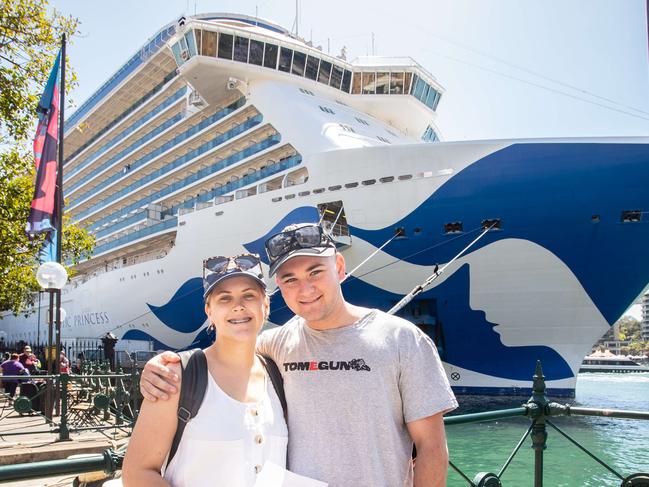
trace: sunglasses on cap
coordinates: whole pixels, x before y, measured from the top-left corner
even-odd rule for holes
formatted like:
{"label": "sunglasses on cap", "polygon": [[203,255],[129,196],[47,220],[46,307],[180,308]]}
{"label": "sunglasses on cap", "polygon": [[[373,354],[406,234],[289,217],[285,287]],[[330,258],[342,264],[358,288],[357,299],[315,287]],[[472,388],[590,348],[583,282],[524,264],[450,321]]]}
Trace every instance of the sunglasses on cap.
{"label": "sunglasses on cap", "polygon": [[203,260],[203,281],[206,294],[208,294],[217,282],[230,275],[244,273],[256,279],[265,287],[263,280],[263,271],[260,258],[257,254],[245,253],[233,257],[223,256],[216,256]]}
{"label": "sunglasses on cap", "polygon": [[292,229],[283,231],[272,236],[265,242],[265,248],[271,264],[283,256],[291,252],[301,249],[305,249],[323,247],[334,247],[335,245],[329,235],[324,231],[322,227],[316,224],[310,224]]}

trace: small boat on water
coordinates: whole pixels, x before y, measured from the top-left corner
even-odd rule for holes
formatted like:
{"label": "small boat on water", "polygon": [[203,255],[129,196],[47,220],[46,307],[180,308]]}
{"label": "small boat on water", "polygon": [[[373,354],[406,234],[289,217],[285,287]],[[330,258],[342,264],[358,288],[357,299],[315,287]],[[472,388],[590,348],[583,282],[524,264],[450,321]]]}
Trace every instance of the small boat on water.
{"label": "small boat on water", "polygon": [[634,360],[630,357],[625,355],[615,355],[608,351],[603,352],[597,351],[585,357],[579,370],[580,373],[597,372],[624,373],[632,373],[649,372],[649,366],[641,364]]}

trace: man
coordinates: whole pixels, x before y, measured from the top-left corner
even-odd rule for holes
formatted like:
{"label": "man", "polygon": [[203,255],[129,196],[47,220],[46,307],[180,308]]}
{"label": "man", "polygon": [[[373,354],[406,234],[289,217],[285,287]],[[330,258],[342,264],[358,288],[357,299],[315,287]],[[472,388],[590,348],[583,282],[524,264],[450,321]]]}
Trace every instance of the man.
{"label": "man", "polygon": [[[29,375],[29,371],[23,366],[19,360],[19,356],[17,353],[13,353],[8,360],[1,363],[0,367],[4,376],[8,376]],[[9,397],[14,397],[18,385],[19,379],[4,379],[3,382],[5,393],[9,395]]]}
{"label": "man", "polygon": [[[266,248],[270,262],[270,276],[274,275],[285,302],[297,316],[281,327],[264,333],[258,339],[258,350],[274,359],[282,372],[288,405],[289,437],[288,466],[293,472],[330,483],[329,487],[399,487],[413,484],[411,456],[413,441],[418,453],[414,476],[414,486],[445,486],[448,457],[442,415],[457,406],[432,340],[411,323],[382,312],[352,305],[344,300],[340,284],[345,276],[345,262],[331,238],[317,224],[290,225],[266,241]],[[171,374],[161,366],[160,355],[146,365],[142,378],[142,392],[149,400],[164,396],[163,390],[172,390],[158,375],[171,378]]]}

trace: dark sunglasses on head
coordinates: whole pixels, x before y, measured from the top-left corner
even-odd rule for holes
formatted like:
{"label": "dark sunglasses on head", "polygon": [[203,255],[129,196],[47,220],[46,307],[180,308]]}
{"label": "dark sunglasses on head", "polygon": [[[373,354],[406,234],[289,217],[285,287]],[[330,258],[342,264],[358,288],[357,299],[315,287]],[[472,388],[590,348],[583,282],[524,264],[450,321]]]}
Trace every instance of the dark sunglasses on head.
{"label": "dark sunglasses on head", "polygon": [[266,250],[271,263],[283,256],[293,251],[306,248],[323,247],[332,247],[332,239],[324,232],[323,228],[315,224],[310,224],[290,230],[281,232],[270,237],[265,243]]}
{"label": "dark sunglasses on head", "polygon": [[[261,271],[261,264],[260,257],[256,254],[251,254],[248,253],[242,254],[232,257],[224,256],[216,256],[204,260],[203,265],[204,270],[208,270],[215,273],[222,273],[227,270],[234,269],[245,271],[252,269],[254,267],[259,265]],[[230,266],[231,262],[235,266]]]}
{"label": "dark sunglasses on head", "polygon": [[253,269],[258,266],[257,275],[261,280],[263,277],[263,271],[260,259],[257,254],[242,254],[234,257],[222,256],[216,256],[203,260],[203,274],[204,286],[206,289],[213,283],[218,280],[224,275],[236,270],[245,272]]}

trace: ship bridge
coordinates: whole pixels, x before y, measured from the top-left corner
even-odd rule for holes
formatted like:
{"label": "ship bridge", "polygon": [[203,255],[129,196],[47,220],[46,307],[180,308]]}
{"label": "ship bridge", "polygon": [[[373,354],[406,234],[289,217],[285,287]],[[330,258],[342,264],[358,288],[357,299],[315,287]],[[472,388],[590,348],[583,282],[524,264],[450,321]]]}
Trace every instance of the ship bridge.
{"label": "ship bridge", "polygon": [[439,138],[434,122],[437,108],[444,90],[430,73],[409,57],[361,57],[349,62],[343,58],[330,55],[296,37],[260,23],[256,25],[251,18],[215,17],[210,18],[200,17],[188,19],[169,42],[179,73],[210,103],[217,103],[232,89],[247,93],[247,83],[259,80],[277,80],[286,83],[295,83],[304,88],[327,93],[332,98],[342,98],[347,104],[384,122],[406,133],[422,135],[428,142]]}

